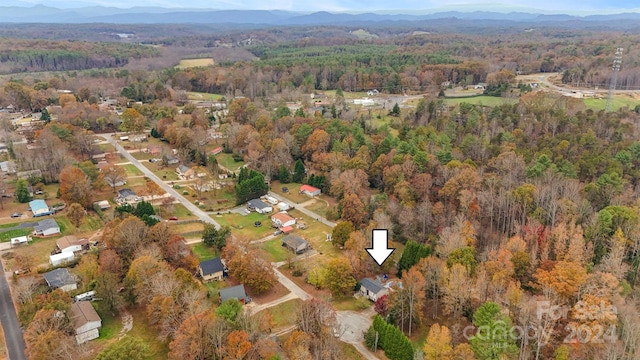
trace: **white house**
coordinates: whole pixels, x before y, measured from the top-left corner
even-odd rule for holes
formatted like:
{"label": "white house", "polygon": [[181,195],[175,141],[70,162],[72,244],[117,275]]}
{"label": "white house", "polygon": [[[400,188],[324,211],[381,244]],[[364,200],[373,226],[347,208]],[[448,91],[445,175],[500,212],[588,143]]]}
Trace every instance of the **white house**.
{"label": "white house", "polygon": [[57,251],[59,251],[62,253],[74,253],[89,250],[89,241],[86,239],[82,239],[78,240],[75,236],[71,235],[72,236],[65,236],[56,240]]}
{"label": "white house", "polygon": [[50,255],[50,263],[52,266],[56,266],[63,265],[72,261],[75,259],[75,254],[72,252],[61,252],[63,253],[54,254]]}
{"label": "white house", "polygon": [[384,295],[388,294],[388,290],[383,284],[376,280],[368,278],[365,278],[361,280],[360,294],[367,297],[370,300],[375,302],[378,299]]}
{"label": "white house", "polygon": [[76,340],[79,345],[87,341],[95,339],[99,337],[99,330],[101,327],[101,319],[90,302],[85,301],[82,301],[71,304],[70,311],[71,314],[70,319],[73,323],[73,327],[76,335]]}
{"label": "white house", "polygon": [[248,201],[247,206],[248,210],[253,211],[255,211],[261,214],[269,213],[272,212],[273,208],[272,206],[265,203],[259,199],[253,199]]}
{"label": "white house", "polygon": [[46,219],[38,222],[34,228],[33,235],[36,236],[46,237],[46,236],[58,234],[61,232],[58,223],[53,219]]}
{"label": "white house", "polygon": [[290,205],[285,202],[279,202],[277,206],[278,210],[282,211],[286,211],[290,209],[291,208]]}
{"label": "white house", "polygon": [[271,216],[272,225],[273,227],[280,228],[288,226],[292,226],[296,224],[296,219],[287,213],[283,211],[275,214]]}

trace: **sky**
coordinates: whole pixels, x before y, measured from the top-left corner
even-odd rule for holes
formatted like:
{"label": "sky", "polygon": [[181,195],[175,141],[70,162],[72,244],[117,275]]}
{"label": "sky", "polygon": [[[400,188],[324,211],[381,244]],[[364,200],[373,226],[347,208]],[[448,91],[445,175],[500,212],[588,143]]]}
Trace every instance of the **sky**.
{"label": "sky", "polygon": [[41,4],[53,7],[64,8],[74,8],[88,6],[101,6],[127,8],[138,6],[153,6],[171,8],[241,9],[308,11],[359,12],[402,12],[401,10],[423,11],[427,12],[452,10],[469,11],[483,10],[508,12],[513,11],[528,11],[537,10],[544,13],[606,13],[630,11],[640,11],[640,2],[636,0],[393,0],[331,0],[313,1],[291,0],[180,0],[2,0],[0,5],[7,6],[31,6]]}

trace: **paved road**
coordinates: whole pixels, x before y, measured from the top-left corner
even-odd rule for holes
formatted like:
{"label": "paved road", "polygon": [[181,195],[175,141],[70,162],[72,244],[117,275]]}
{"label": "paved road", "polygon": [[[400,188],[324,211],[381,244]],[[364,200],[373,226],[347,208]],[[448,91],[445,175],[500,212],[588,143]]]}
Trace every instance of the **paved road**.
{"label": "paved road", "polygon": [[[312,211],[307,209],[301,204],[295,204],[295,209],[300,211],[306,215],[321,222],[326,225],[330,226],[332,228],[336,226],[336,223],[328,220]],[[286,198],[277,194],[273,192],[269,192],[268,196],[272,196],[279,200],[279,201],[289,203],[287,204],[292,204],[292,202]]]}
{"label": "paved road", "polygon": [[4,332],[9,358],[11,360],[26,360],[27,358],[24,351],[25,347],[25,343],[22,334],[22,330],[18,321],[11,295],[9,285],[6,279],[5,273],[1,261],[0,263],[0,320]]}
{"label": "paved road", "polygon": [[169,185],[163,181],[149,169],[143,165],[119,144],[112,138],[112,134],[97,134],[102,137],[118,151],[123,156],[132,164],[138,168],[146,176],[155,182],[164,190],[172,196],[202,221],[208,223],[212,224],[219,230],[221,226],[205,212],[186,199]]}

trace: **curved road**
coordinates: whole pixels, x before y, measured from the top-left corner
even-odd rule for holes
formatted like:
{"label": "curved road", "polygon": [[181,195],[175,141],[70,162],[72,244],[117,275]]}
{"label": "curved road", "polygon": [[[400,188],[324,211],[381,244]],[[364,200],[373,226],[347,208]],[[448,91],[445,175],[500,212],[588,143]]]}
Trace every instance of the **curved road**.
{"label": "curved road", "polygon": [[5,340],[8,352],[8,358],[11,360],[26,360],[27,358],[25,354],[25,344],[22,332],[22,330],[18,321],[14,305],[11,296],[9,285],[7,281],[1,260],[0,262],[0,320],[4,332]]}
{"label": "curved road", "polygon": [[98,136],[102,137],[110,144],[123,156],[132,164],[138,168],[146,176],[155,182],[166,192],[172,196],[202,221],[208,223],[213,224],[219,230],[221,226],[205,212],[179,194],[169,185],[163,181],[149,169],[143,165],[111,137],[114,134],[95,134]]}

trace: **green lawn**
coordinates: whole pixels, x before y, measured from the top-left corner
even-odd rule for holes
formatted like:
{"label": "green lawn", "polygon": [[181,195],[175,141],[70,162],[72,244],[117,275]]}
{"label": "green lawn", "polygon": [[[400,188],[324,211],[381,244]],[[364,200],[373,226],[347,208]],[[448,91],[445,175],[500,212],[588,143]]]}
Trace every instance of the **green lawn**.
{"label": "green lawn", "polygon": [[178,217],[179,220],[191,219],[195,219],[196,218],[184,205],[180,204],[173,204],[173,215],[177,217]]}
{"label": "green lawn", "polygon": [[489,106],[491,107],[498,106],[505,104],[513,104],[518,102],[518,98],[508,98],[488,96],[481,95],[481,96],[458,98],[446,98],[445,103],[449,106],[457,105],[464,102],[474,105]]}
{"label": "green lawn", "polygon": [[188,92],[187,96],[189,100],[204,101],[219,101],[222,97],[223,99],[224,95],[199,92]]}
{"label": "green lawn", "polygon": [[144,341],[144,343],[148,345],[150,349],[150,355],[146,359],[150,360],[161,359],[166,359],[169,352],[169,341],[160,341],[157,336],[157,332],[152,328],[147,319],[144,308],[139,308],[129,309],[129,311],[133,317],[133,329],[127,334],[130,336],[138,337]]}
{"label": "green lawn", "polygon": [[99,331],[100,336],[97,341],[107,341],[113,339],[117,337],[122,327],[122,323],[120,318],[112,316],[110,311],[102,308],[102,302],[96,302],[96,309],[102,321],[102,326]]}
{"label": "green lawn", "polygon": [[[636,107],[634,106],[640,105],[640,101],[639,101],[627,96],[615,96],[612,98],[611,109],[612,111],[616,111],[623,107],[628,107],[632,110]],[[590,98],[584,99],[585,106],[596,111],[605,109],[606,102],[606,98],[600,99]]]}
{"label": "green lawn", "polygon": [[125,168],[127,175],[128,176],[139,176],[144,174],[134,165],[132,164],[124,164],[126,165],[121,165]]}
{"label": "green lawn", "polygon": [[216,159],[220,165],[232,171],[236,171],[245,164],[244,161],[241,161],[237,162],[232,158],[232,154],[223,153],[219,153],[221,154],[216,155]]}
{"label": "green lawn", "polygon": [[298,299],[293,299],[277,305],[268,309],[270,311],[274,325],[273,327],[274,329],[283,328],[294,324],[296,320],[295,314],[296,314],[298,307],[302,300]]}
{"label": "green lawn", "polygon": [[281,237],[277,237],[276,239],[265,242],[260,244],[260,248],[266,252],[269,256],[267,260],[271,262],[278,262],[287,260],[291,256],[292,252],[291,252],[282,246],[282,241]]}
{"label": "green lawn", "polygon": [[[230,226],[232,234],[251,240],[256,240],[265,237],[275,230],[269,225],[271,225],[269,216],[253,212],[246,216],[234,213],[214,216],[213,218],[222,225]],[[256,228],[253,224],[257,221],[262,222],[262,226]]]}
{"label": "green lawn", "polygon": [[366,297],[358,297],[348,296],[350,297],[339,298],[341,299],[333,298],[331,299],[331,303],[336,310],[343,311],[351,310],[352,311],[360,311],[368,308],[373,306],[373,302],[369,301]]}
{"label": "green lawn", "polygon": [[349,344],[342,341],[338,343],[340,344],[342,350],[342,354],[344,355],[346,360],[365,360],[365,359],[356,349],[352,344]]}
{"label": "green lawn", "polygon": [[55,216],[56,221],[60,227],[62,235],[76,235],[81,234],[88,233],[99,230],[104,224],[100,218],[97,215],[91,214],[84,217],[83,221],[79,228],[74,227],[65,215],[59,216]]}
{"label": "green lawn", "polygon": [[[300,188],[301,184],[294,183],[282,184],[278,181],[273,181],[271,185],[271,191],[289,200],[294,204],[305,202],[311,199],[311,198],[305,195],[299,193]],[[283,193],[282,190],[283,187],[287,187],[288,191],[287,193]]]}
{"label": "green lawn", "polygon": [[199,244],[190,245],[191,248],[195,256],[201,261],[211,259],[215,257],[220,256],[219,255],[215,250],[214,248],[210,247],[207,246],[202,243],[197,243]]}
{"label": "green lawn", "polygon": [[29,235],[32,233],[33,229],[31,228],[25,228],[23,229],[18,229],[6,231],[7,232],[0,233],[0,242],[9,242],[11,238],[12,238]]}

